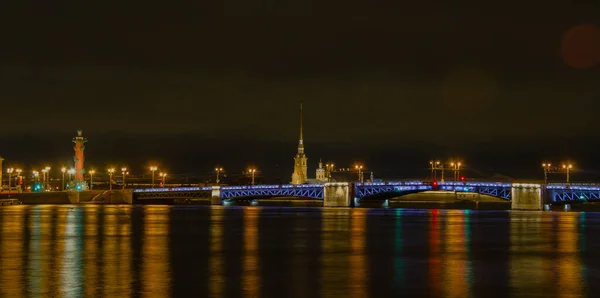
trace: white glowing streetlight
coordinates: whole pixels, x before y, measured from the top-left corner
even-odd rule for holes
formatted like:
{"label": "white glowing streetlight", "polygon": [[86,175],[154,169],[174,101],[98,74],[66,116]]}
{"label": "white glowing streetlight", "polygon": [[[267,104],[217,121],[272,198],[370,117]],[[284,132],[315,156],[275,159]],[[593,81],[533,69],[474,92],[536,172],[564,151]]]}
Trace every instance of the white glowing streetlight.
{"label": "white glowing streetlight", "polygon": [[126,175],[128,174],[127,169],[128,168],[124,167],[120,170],[122,170],[123,180],[123,190],[125,190],[126,186]]}
{"label": "white glowing streetlight", "polygon": [[215,168],[216,174],[216,184],[219,185],[220,179],[220,174],[224,169],[221,167],[217,167]]}
{"label": "white glowing streetlight", "polygon": [[457,181],[459,179],[460,173],[461,162],[451,162],[450,165],[454,173],[453,177],[453,181]]}
{"label": "white glowing streetlight", "polygon": [[570,182],[570,172],[573,167],[573,165],[571,164],[564,164],[563,163],[562,168],[566,170],[566,183],[569,184]]}
{"label": "white glowing streetlight", "polygon": [[251,184],[254,185],[255,183],[255,174],[257,170],[253,168],[252,168],[248,170],[251,175]]}
{"label": "white glowing streetlight", "polygon": [[112,190],[112,177],[115,171],[115,169],[114,168],[110,168],[108,169],[109,177],[109,190],[113,191]]}
{"label": "white glowing streetlight", "polygon": [[94,189],[93,188],[93,176],[95,172],[95,170],[91,170],[89,171],[90,177],[90,190]]}
{"label": "white glowing streetlight", "polygon": [[159,172],[159,177],[161,177],[162,181],[163,187],[165,187],[165,184],[167,173],[165,173],[161,172],[160,174]]}
{"label": "white glowing streetlight", "polygon": [[14,168],[9,168],[7,169],[8,177],[8,189],[9,193],[11,189],[11,185],[12,173],[14,172]]}
{"label": "white glowing streetlight", "polygon": [[436,171],[439,167],[440,165],[440,161],[436,161],[432,160],[429,162],[431,169],[431,181],[435,181],[437,179],[436,175]]}
{"label": "white glowing streetlight", "polygon": [[64,183],[65,175],[65,174],[67,171],[66,167],[62,167],[61,169],[62,175],[62,185],[61,190],[63,190],[64,192],[65,186],[65,181]]}
{"label": "white glowing streetlight", "polygon": [[550,172],[552,165],[553,164],[545,162],[541,164],[544,172],[544,183],[546,186],[548,178],[548,173]]}
{"label": "white glowing streetlight", "polygon": [[156,166],[152,166],[151,165],[150,170],[152,173],[152,188],[156,187],[155,186],[155,172],[157,169],[157,167]]}
{"label": "white glowing streetlight", "polygon": [[75,174],[75,170],[76,169],[72,168],[68,170],[69,177],[69,181],[72,181],[73,179],[73,175]]}
{"label": "white glowing streetlight", "polygon": [[363,177],[362,172],[363,166],[361,165],[355,165],[355,169],[357,170],[358,176],[358,181],[362,183],[363,181]]}

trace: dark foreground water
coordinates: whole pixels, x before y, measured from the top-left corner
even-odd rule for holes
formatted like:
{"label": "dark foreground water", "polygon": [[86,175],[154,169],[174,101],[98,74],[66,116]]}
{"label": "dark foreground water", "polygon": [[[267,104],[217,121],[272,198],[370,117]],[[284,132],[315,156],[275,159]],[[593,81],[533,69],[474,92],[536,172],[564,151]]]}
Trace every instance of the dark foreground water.
{"label": "dark foreground water", "polygon": [[600,290],[600,213],[552,213],[497,211],[376,209],[336,209],[312,208],[164,206],[13,206],[0,208],[0,297],[368,297],[598,297]]}

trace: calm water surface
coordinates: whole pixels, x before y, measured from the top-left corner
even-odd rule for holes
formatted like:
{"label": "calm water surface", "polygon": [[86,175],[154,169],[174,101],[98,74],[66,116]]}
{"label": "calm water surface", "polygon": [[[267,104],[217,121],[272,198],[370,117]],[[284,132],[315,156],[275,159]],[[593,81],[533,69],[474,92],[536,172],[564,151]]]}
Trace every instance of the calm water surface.
{"label": "calm water surface", "polygon": [[0,208],[0,297],[330,297],[600,297],[600,213],[559,213],[445,210],[294,208],[261,207],[137,206],[13,206]]}

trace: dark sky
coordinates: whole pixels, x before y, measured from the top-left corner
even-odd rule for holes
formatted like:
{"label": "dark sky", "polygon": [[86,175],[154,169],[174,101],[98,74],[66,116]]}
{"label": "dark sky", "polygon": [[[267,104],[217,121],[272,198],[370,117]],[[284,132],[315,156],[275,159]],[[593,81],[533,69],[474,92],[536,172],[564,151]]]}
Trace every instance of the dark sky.
{"label": "dark sky", "polygon": [[[400,149],[435,144],[442,154],[481,143],[502,146],[506,141],[560,143],[548,154],[567,155],[583,140],[594,140],[599,136],[597,115],[600,105],[600,7],[599,1],[355,1],[273,1],[233,0],[219,1],[36,1],[2,4],[0,94],[2,105],[0,135],[12,140],[24,134],[39,136],[74,133],[77,127],[92,135],[105,136],[96,142],[112,143],[111,132],[150,137],[186,134],[218,142],[252,139],[256,142],[293,143],[297,135],[299,101],[305,101],[307,152],[310,158],[311,142],[325,155],[336,155],[330,148],[340,142],[361,146],[372,142]],[[31,144],[4,142],[1,148],[9,153]],[[526,149],[542,156],[547,147]],[[356,156],[373,156],[376,152],[356,152]],[[175,141],[185,148],[186,137]],[[286,154],[293,156],[294,146]]]}

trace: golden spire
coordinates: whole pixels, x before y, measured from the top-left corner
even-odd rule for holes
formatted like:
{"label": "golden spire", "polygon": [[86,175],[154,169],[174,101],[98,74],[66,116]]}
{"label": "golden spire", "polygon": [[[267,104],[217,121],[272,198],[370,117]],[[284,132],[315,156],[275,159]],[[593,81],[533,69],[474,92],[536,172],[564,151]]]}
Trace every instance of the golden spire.
{"label": "golden spire", "polygon": [[303,144],[303,102],[301,102],[300,109],[300,131],[299,140],[299,144]]}

